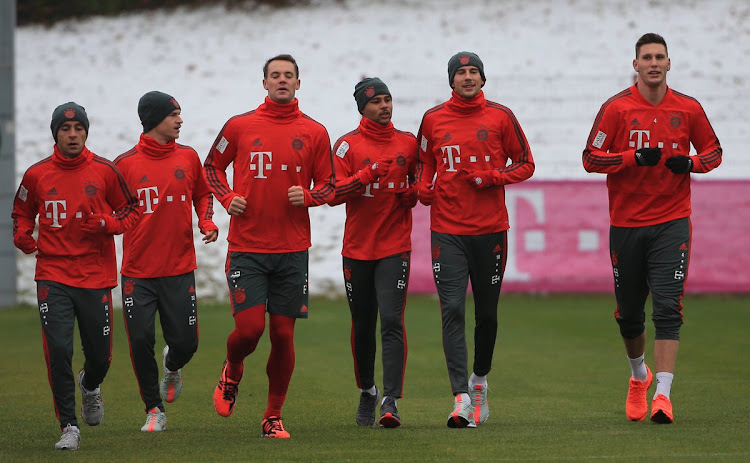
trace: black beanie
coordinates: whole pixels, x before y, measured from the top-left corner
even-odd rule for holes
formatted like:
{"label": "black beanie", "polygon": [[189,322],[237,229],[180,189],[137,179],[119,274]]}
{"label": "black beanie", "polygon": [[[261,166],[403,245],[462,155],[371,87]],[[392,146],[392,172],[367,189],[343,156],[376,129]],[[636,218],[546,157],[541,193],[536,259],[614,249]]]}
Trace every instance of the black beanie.
{"label": "black beanie", "polygon": [[391,96],[388,87],[383,83],[381,79],[377,77],[370,78],[366,78],[355,85],[355,89],[353,95],[357,103],[358,111],[361,113],[368,102],[377,95],[386,95]]}
{"label": "black beanie", "polygon": [[62,124],[67,121],[78,121],[83,125],[88,136],[89,126],[89,121],[85,109],[81,106],[73,102],[68,102],[57,107],[53,112],[50,126],[54,140],[57,144],[58,138],[58,131]]}
{"label": "black beanie", "polygon": [[483,63],[479,57],[475,53],[463,51],[452,56],[448,63],[448,70],[449,84],[452,85],[455,74],[460,67],[467,66],[474,66],[478,68],[481,77],[483,81],[486,81]]}
{"label": "black beanie", "polygon": [[167,116],[177,109],[181,109],[175,98],[165,93],[158,91],[150,91],[141,97],[138,104],[138,112],[143,128],[143,133],[147,133],[162,122]]}

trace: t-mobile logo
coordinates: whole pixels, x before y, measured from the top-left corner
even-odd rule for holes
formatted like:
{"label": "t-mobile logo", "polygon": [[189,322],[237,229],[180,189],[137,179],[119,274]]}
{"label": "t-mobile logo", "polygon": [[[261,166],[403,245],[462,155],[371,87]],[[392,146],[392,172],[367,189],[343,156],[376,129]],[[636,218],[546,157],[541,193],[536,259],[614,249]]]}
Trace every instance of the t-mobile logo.
{"label": "t-mobile logo", "polygon": [[450,145],[448,146],[442,146],[441,150],[444,156],[443,162],[448,164],[447,172],[456,172],[457,170],[455,164],[460,163],[460,145]]}
{"label": "t-mobile logo", "polygon": [[67,208],[65,200],[56,200],[52,201],[45,201],[46,219],[52,219],[51,227],[56,228],[61,228],[60,220],[66,219],[66,208]]}
{"label": "t-mobile logo", "polygon": [[[251,162],[250,169],[258,171],[255,178],[267,178],[265,173],[271,170],[272,166],[272,152],[251,152]],[[265,162],[266,155],[268,159],[268,163]]]}
{"label": "t-mobile logo", "polygon": [[158,204],[159,200],[158,195],[158,187],[155,186],[142,188],[137,189],[139,200],[140,206],[145,206],[146,208],[143,214],[149,214],[154,212],[153,207],[154,205]]}

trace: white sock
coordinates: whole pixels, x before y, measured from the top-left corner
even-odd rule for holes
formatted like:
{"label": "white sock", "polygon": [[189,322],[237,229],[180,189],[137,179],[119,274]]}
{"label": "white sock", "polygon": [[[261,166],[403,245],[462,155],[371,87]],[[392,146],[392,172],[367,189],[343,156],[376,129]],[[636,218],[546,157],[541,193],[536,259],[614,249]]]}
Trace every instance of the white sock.
{"label": "white sock", "polygon": [[468,393],[461,393],[463,394],[459,394],[463,403],[471,402],[471,400]]}
{"label": "white sock", "polygon": [[[384,403],[387,397],[388,396],[384,396],[381,402],[381,406]],[[397,408],[397,399],[394,398],[394,404]]]}
{"label": "white sock", "polygon": [[666,372],[659,372],[655,374],[657,383],[654,397],[659,394],[663,395],[669,399],[670,395],[671,385],[673,380],[674,374]]}
{"label": "white sock", "polygon": [[475,385],[480,385],[484,387],[486,387],[487,383],[487,376],[478,376],[474,373],[472,373],[470,378],[469,381],[469,389],[473,389]]}
{"label": "white sock", "polygon": [[645,353],[639,357],[634,359],[628,358],[630,365],[633,379],[640,381],[646,381],[648,374],[646,368],[645,361]]}
{"label": "white sock", "polygon": [[361,389],[362,392],[366,392],[373,396],[377,395],[377,390],[375,386],[370,387],[372,388],[366,389]]}

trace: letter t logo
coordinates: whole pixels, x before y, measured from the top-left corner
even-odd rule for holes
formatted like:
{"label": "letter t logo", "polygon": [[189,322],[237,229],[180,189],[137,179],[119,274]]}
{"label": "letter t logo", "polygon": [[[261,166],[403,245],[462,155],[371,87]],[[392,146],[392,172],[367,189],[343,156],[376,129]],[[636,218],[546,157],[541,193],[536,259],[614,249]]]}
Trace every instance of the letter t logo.
{"label": "letter t logo", "polygon": [[138,196],[140,200],[141,205],[145,204],[146,210],[142,213],[149,214],[154,212],[152,206],[159,202],[158,193],[158,187],[151,187],[141,188],[137,190]]}
{"label": "letter t logo", "polygon": [[[57,228],[61,228],[62,226],[59,221],[61,219],[66,219],[66,212],[65,214],[66,207],[66,200],[56,200],[54,201],[45,201],[45,210],[48,210],[50,205],[52,206],[51,212],[46,212],[46,218],[51,218],[52,222],[51,227]],[[57,208],[59,204],[61,207]]]}
{"label": "letter t logo", "polygon": [[[251,163],[250,170],[257,170],[258,174],[254,178],[267,178],[265,172],[271,169],[272,153],[270,152],[251,152]],[[264,159],[266,155],[268,158],[268,164],[265,164]],[[253,165],[256,161],[257,156],[257,163]]]}
{"label": "letter t logo", "polygon": [[460,145],[451,145],[449,146],[442,146],[441,150],[445,157],[444,162],[447,161],[448,167],[447,172],[455,172],[457,171],[454,164],[455,159],[460,156]]}

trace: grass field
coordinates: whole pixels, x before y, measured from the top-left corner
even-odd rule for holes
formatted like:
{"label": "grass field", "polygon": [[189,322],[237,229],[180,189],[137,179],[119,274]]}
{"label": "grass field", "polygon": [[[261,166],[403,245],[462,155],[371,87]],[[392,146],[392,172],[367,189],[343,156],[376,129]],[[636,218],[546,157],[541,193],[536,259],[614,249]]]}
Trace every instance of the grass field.
{"label": "grass field", "polygon": [[[686,322],[682,330],[682,345],[672,394],[676,422],[670,426],[628,422],[623,413],[629,370],[613,316],[613,296],[567,295],[543,296],[502,295],[500,305],[500,327],[493,370],[489,375],[491,418],[478,429],[448,429],[445,424],[453,404],[441,346],[439,308],[434,297],[410,296],[406,317],[409,350],[404,397],[398,402],[403,425],[400,429],[360,428],[353,423],[359,395],[354,382],[349,342],[349,314],[345,301],[320,299],[311,301],[310,318],[297,323],[296,340],[297,364],[284,411],[284,422],[293,439],[276,441],[259,437],[267,387],[265,368],[268,350],[267,334],[255,354],[247,359],[234,415],[225,419],[214,412],[211,397],[225,353],[225,339],[233,323],[227,305],[200,305],[200,348],[183,372],[185,385],[179,401],[167,405],[168,431],[152,435],[139,432],[145,418],[130,362],[120,310],[115,313],[113,364],[102,387],[106,413],[102,424],[93,428],[83,424],[80,452],[56,452],[53,447],[59,436],[42,351],[38,313],[33,306],[0,311],[0,461],[359,461],[690,461],[750,461],[750,368],[750,296],[688,296],[685,300]],[[73,369],[80,369],[83,359],[77,339]],[[653,367],[650,342],[646,359]],[[164,344],[158,337],[157,353]]]}

